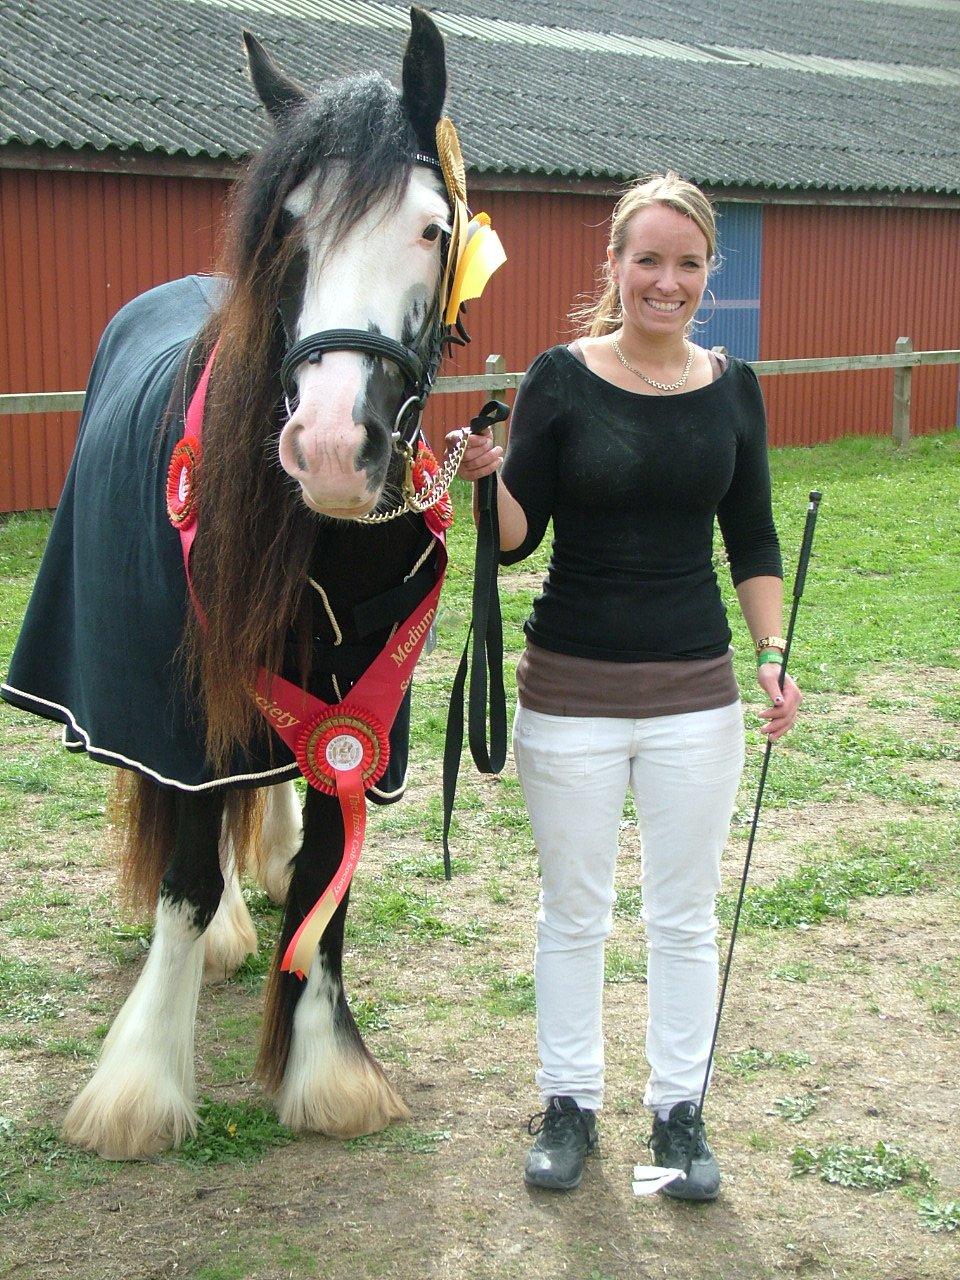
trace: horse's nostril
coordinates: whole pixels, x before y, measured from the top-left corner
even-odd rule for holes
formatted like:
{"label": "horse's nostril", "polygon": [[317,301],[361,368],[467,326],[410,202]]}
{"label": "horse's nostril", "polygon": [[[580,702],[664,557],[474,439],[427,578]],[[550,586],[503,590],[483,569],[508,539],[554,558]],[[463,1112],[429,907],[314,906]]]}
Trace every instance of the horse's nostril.
{"label": "horse's nostril", "polygon": [[303,437],[303,427],[289,422],[285,434],[285,439],[281,438],[281,461],[283,461],[284,445],[286,445],[287,461],[292,462],[295,471],[305,475],[309,470],[307,460],[301,444]]}
{"label": "horse's nostril", "polygon": [[306,473],[308,468],[305,456],[300,448],[298,443],[295,440],[293,447],[295,463],[299,471]]}

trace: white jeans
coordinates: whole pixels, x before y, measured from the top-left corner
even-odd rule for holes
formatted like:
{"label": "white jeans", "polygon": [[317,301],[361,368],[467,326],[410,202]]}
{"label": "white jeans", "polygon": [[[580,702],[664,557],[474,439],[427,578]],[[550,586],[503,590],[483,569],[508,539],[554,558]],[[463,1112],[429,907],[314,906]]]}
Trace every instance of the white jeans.
{"label": "white jeans", "polygon": [[514,752],[540,860],[541,878],[535,969],[540,1067],[536,1079],[544,1102],[553,1095],[571,1095],[581,1106],[597,1109],[602,1104],[604,1066],[602,1016],[605,940],[611,929],[619,827],[628,784],[635,796],[642,853],[643,916],[648,944],[647,1107],[660,1108],[699,1097],[712,1034],[718,975],[715,900],[720,881],[720,857],[727,835],[744,757],[744,730],[740,702],[719,709],[635,720],[544,715],[518,706],[514,726]]}

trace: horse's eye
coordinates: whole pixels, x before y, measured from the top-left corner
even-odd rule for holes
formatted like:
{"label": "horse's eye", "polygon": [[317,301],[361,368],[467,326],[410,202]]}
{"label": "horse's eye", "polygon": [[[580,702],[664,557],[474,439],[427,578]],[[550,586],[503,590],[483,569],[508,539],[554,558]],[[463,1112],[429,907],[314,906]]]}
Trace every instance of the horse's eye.
{"label": "horse's eye", "polygon": [[438,223],[430,223],[424,230],[421,237],[428,242],[436,242],[444,228]]}

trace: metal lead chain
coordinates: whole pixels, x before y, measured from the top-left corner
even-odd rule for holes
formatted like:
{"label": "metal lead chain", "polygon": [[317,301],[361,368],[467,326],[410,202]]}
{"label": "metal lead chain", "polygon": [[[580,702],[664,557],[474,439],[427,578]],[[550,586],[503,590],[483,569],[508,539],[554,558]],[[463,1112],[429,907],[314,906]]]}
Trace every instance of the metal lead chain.
{"label": "metal lead chain", "polygon": [[449,488],[456,474],[466,450],[469,433],[464,431],[459,442],[445,458],[436,476],[418,493],[413,489],[412,474],[414,455],[409,445],[403,444],[405,459],[404,500],[389,511],[379,513],[375,512],[357,519],[359,523],[378,524],[389,522],[410,511],[421,513],[435,505]]}

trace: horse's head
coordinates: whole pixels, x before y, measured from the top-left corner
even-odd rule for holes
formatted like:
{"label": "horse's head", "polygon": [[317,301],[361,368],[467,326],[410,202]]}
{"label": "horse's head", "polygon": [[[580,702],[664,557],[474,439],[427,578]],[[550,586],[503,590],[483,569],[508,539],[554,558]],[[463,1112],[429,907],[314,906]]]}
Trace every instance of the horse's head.
{"label": "horse's head", "polygon": [[376,74],[336,83],[329,91],[311,98],[286,77],[252,36],[245,34],[252,81],[277,130],[257,163],[274,257],[283,270],[274,272],[287,347],[281,375],[291,412],[278,441],[281,466],[299,485],[308,508],[346,520],[368,514],[378,502],[386,480],[395,430],[413,416],[439,358],[440,318],[437,311],[441,257],[450,214],[441,174],[428,161],[437,156],[435,134],[446,91],[444,46],[438,29],[425,14],[413,9],[411,34],[403,59],[402,96]]}

